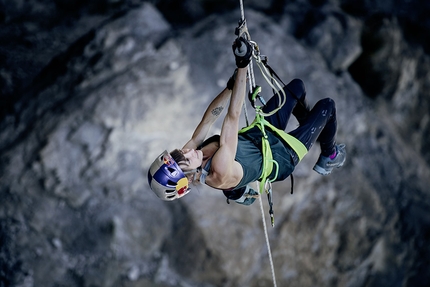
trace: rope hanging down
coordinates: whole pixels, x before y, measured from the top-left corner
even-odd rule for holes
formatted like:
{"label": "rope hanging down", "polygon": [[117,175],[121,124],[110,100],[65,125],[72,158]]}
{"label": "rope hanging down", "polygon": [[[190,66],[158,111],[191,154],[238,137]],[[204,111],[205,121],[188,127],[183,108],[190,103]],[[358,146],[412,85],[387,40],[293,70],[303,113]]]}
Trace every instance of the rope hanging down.
{"label": "rope hanging down", "polygon": [[[262,61],[257,43],[252,41],[246,25],[244,14],[243,0],[239,0],[240,2],[241,19],[235,33],[239,37],[243,37],[251,43],[253,47],[253,56],[264,78],[274,91],[277,91],[279,99],[279,107],[269,113],[263,113],[262,109],[254,105],[255,98],[257,97],[264,106],[265,104],[264,99],[258,95],[262,87],[259,87],[255,84],[255,78],[253,68],[253,63],[252,59],[248,65],[249,90],[252,97],[252,104],[257,114],[264,117],[276,113],[285,103],[286,99],[286,95],[278,81],[272,77],[272,74],[267,69]],[[273,261],[267,229],[264,212],[263,204],[260,195],[259,197],[260,206],[262,217],[263,225],[271,268],[274,287],[277,287],[276,283],[276,279]],[[268,182],[269,186],[268,191],[268,197],[269,201],[272,226],[274,226],[274,222],[272,206],[273,205],[272,198],[271,182]],[[244,103],[244,112],[247,126],[249,126],[248,114],[245,102]],[[258,194],[261,194],[259,184],[257,184],[257,190]]]}

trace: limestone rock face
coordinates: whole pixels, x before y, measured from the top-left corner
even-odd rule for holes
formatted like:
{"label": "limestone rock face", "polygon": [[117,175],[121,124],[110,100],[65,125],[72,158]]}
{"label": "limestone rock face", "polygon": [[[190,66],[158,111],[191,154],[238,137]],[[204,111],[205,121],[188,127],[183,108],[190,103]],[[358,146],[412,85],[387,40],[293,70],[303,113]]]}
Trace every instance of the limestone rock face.
{"label": "limestone rock face", "polygon": [[[310,105],[327,96],[336,100],[339,143],[346,143],[348,155],[345,166],[324,178],[311,170],[320,153],[316,145],[295,170],[294,194],[290,195],[290,180],[274,184],[275,228],[270,227],[267,201],[264,195],[251,206],[228,203],[222,193],[204,186],[194,186],[190,194],[178,201],[164,203],[152,193],[147,182],[147,171],[154,158],[163,151],[180,147],[188,140],[212,98],[224,88],[235,67],[231,46],[240,11],[217,10],[217,14],[208,13],[211,1],[183,1],[181,8],[195,14],[192,24],[172,20],[171,1],[98,1],[101,6],[80,4],[73,9],[63,0],[52,6],[12,0],[5,10],[2,24],[10,28],[25,6],[38,4],[55,12],[71,9],[81,16],[68,29],[75,34],[59,39],[56,32],[49,38],[46,27],[37,30],[30,20],[19,27],[41,32],[27,41],[32,44],[44,39],[62,40],[51,53],[39,51],[42,58],[34,59],[25,51],[1,50],[11,65],[1,70],[3,103],[0,128],[0,286],[251,286],[272,286],[273,282],[260,207],[262,202],[277,286],[425,286],[429,280],[430,177],[429,142],[429,57],[424,46],[411,44],[401,13],[394,17],[377,17],[364,13],[367,1],[319,1],[287,3],[273,13],[278,1],[250,1],[246,14],[249,31],[272,66],[285,82],[300,77],[305,83]],[[267,100],[272,92],[254,65],[258,84],[263,88],[263,95]],[[218,133],[222,121],[213,126],[213,133]],[[293,118],[287,129],[293,129],[297,124]],[[248,104],[249,120],[255,115]],[[25,83],[21,90],[11,83]],[[67,31],[67,26],[57,26],[57,30]],[[47,16],[46,23],[58,23]],[[10,30],[1,35],[16,33]]]}

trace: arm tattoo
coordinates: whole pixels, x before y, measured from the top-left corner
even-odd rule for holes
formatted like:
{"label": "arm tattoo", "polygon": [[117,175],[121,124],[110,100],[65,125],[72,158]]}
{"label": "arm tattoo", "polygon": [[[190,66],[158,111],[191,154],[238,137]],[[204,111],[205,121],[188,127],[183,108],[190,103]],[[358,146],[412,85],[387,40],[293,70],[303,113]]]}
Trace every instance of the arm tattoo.
{"label": "arm tattoo", "polygon": [[225,107],[220,106],[215,108],[211,111],[212,115],[216,116],[216,117],[220,115],[224,108]]}

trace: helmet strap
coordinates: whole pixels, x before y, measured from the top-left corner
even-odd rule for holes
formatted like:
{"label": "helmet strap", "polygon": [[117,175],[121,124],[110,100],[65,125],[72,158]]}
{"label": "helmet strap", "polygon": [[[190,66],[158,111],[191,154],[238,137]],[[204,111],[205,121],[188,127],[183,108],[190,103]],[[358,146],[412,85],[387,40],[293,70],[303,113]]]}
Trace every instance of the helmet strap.
{"label": "helmet strap", "polygon": [[203,166],[201,166],[197,168],[195,174],[194,172],[193,182],[197,180],[197,175],[200,171],[201,173],[202,167]]}
{"label": "helmet strap", "polygon": [[193,174],[193,180],[194,182],[197,178],[197,173],[201,171],[202,169],[201,165],[200,167],[197,168],[192,170],[187,171],[183,171],[186,176],[190,175],[188,174]]}

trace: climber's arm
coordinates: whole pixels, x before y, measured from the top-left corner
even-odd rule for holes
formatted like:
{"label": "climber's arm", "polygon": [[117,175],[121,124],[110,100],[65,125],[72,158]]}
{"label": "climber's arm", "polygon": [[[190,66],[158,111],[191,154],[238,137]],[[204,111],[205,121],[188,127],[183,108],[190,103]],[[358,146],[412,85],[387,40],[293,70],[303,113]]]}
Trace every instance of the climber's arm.
{"label": "climber's arm", "polygon": [[225,88],[222,92],[215,97],[209,105],[204,114],[200,122],[196,128],[190,140],[184,145],[183,149],[195,149],[202,144],[206,137],[211,127],[219,117],[224,109],[228,104],[232,91],[227,88]]}

